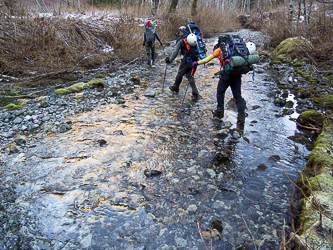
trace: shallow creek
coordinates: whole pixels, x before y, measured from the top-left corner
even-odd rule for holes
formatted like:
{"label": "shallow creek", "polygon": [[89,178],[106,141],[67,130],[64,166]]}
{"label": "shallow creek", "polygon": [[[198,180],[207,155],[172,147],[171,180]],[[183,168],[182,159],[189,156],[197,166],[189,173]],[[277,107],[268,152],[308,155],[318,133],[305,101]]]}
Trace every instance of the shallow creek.
{"label": "shallow creek", "polygon": [[[124,96],[125,105],[108,104],[68,118],[72,128],[69,132],[58,134],[49,134],[36,143],[36,147],[26,149],[24,153],[7,156],[1,168],[1,192],[8,192],[6,206],[2,206],[1,212],[6,219],[1,225],[6,232],[1,249],[205,249],[199,231],[206,232],[214,220],[220,222],[224,230],[212,242],[212,249],[233,249],[244,243],[254,250],[253,239],[262,244],[261,249],[278,249],[281,242],[281,232],[290,219],[290,196],[294,190],[285,174],[295,182],[305,164],[303,156],[310,154],[305,147],[287,138],[297,132],[296,124],[289,117],[298,117],[296,113],[284,116],[277,116],[284,109],[274,105],[271,93],[277,88],[269,72],[264,70],[265,64],[258,64],[254,80],[251,72],[243,77],[242,93],[247,105],[247,115],[243,131],[237,130],[236,121],[237,114],[230,88],[226,94],[226,112],[223,122],[213,118],[210,111],[216,107],[216,89],[218,78],[213,75],[219,71],[218,59],[214,59],[210,65],[198,67],[195,78],[202,99],[196,102],[191,101],[191,90],[189,89],[182,105],[187,83],[184,77],[179,94],[171,94],[168,88],[174,81],[179,66],[168,66],[165,85],[162,93],[162,87],[165,65],[160,57],[158,65],[141,77],[141,84],[135,87],[133,93]],[[156,97],[145,97],[143,92],[153,84],[157,84]],[[218,133],[225,127],[230,127],[226,137]],[[154,176],[148,176],[155,173],[144,170],[159,170],[161,174]],[[210,246],[210,239],[205,239],[206,245]],[[212,50],[212,39],[207,49]],[[235,131],[241,132],[239,139]]]}

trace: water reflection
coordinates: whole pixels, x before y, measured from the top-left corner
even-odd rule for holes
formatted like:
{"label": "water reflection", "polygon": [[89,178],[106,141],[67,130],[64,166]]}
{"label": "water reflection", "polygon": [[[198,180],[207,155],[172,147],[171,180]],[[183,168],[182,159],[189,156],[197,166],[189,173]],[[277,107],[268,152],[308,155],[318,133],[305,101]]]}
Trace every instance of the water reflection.
{"label": "water reflection", "polygon": [[[232,100],[227,103],[224,121],[213,120],[210,110],[216,106],[215,96],[217,81],[213,76],[219,69],[218,64],[196,70],[196,80],[202,99],[194,102],[186,95],[182,106],[186,85],[182,84],[178,96],[158,89],[156,98],[144,97],[145,86],[134,88],[132,93],[124,96],[125,105],[109,104],[71,118],[72,130],[68,133],[49,136],[34,148],[28,149],[23,160],[18,160],[10,166],[18,172],[23,187],[17,189],[17,198],[23,202],[18,205],[28,215],[23,223],[27,233],[22,235],[21,247],[31,246],[47,249],[145,249],[202,249],[202,242],[194,222],[200,215],[202,231],[208,230],[212,221],[220,221],[223,227],[220,240],[213,240],[214,249],[228,249],[251,239],[244,221],[252,232],[256,232],[257,239],[270,238],[264,242],[265,249],[277,249],[280,240],[278,235],[284,224],[284,218],[289,219],[289,193],[292,187],[282,171],[281,163],[289,176],[295,180],[305,161],[295,151],[295,142],[287,138],[297,131],[295,124],[288,116],[278,117],[282,109],[274,105],[269,93],[271,85],[262,79],[268,76],[257,74],[255,84],[252,80],[252,75],[243,76],[243,95],[247,103],[247,116],[243,125],[237,124],[237,112]],[[166,85],[173,81],[177,68],[169,68]],[[300,151],[309,154],[305,147],[296,143]],[[146,171],[159,171],[158,175],[145,175]],[[281,160],[276,162],[270,155],[278,155]],[[226,100],[231,100],[231,91],[226,92]],[[14,178],[8,177],[7,182],[15,185]],[[156,70],[164,70],[164,65],[160,64]],[[155,78],[148,77],[152,83],[159,80]],[[17,215],[16,220],[22,220]]]}

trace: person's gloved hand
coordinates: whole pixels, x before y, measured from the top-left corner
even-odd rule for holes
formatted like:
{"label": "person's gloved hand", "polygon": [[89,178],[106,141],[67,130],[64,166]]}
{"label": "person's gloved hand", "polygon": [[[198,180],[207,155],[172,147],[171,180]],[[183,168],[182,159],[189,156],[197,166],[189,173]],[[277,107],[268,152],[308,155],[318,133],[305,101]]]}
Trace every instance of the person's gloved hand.
{"label": "person's gloved hand", "polygon": [[195,73],[198,63],[199,62],[195,61],[192,63],[192,69],[191,74],[193,75]]}
{"label": "person's gloved hand", "polygon": [[166,63],[169,64],[171,63],[170,58],[168,56],[165,60]]}
{"label": "person's gloved hand", "polygon": [[145,42],[143,42],[143,46],[145,46]]}
{"label": "person's gloved hand", "polygon": [[160,43],[163,48],[163,42]]}

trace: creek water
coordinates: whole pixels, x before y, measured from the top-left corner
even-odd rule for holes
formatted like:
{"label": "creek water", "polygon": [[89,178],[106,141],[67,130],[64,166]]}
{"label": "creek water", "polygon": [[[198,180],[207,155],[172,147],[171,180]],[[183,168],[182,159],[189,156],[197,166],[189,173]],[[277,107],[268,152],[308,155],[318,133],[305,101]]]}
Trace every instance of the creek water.
{"label": "creek water", "polygon": [[[178,66],[168,66],[165,85],[162,92],[162,84],[165,66],[161,58],[158,64],[141,75],[141,84],[134,87],[132,92],[124,96],[125,104],[108,104],[66,119],[72,128],[69,132],[58,134],[49,134],[23,153],[8,156],[2,165],[1,189],[11,206],[2,206],[3,227],[6,232],[1,249],[183,249],[205,249],[200,232],[206,233],[214,220],[223,226],[223,231],[212,240],[205,238],[205,243],[213,249],[233,249],[245,243],[251,250],[261,245],[261,249],[278,249],[282,239],[282,232],[291,220],[290,209],[290,197],[294,189],[286,175],[295,182],[305,165],[304,157],[310,153],[303,145],[296,143],[288,138],[298,132],[295,122],[291,118],[298,114],[281,116],[283,108],[275,106],[273,93],[278,90],[272,76],[264,63],[258,63],[254,81],[250,72],[242,77],[242,95],[246,101],[247,113],[244,128],[237,128],[236,121],[237,114],[230,88],[226,94],[226,111],[223,121],[213,119],[210,111],[216,107],[216,87],[219,79],[213,75],[220,70],[217,58],[209,66],[199,66],[194,77],[202,99],[195,102],[191,100],[191,87],[187,92],[183,103],[187,83],[185,77],[178,94],[170,93],[168,86],[174,82]],[[156,97],[145,97],[144,93],[147,88],[157,92]],[[145,170],[159,170],[161,174],[149,176]],[[229,126],[228,135],[220,135],[220,130]],[[208,41],[208,51],[212,50],[212,40]],[[240,137],[234,136],[235,131],[239,132]]]}

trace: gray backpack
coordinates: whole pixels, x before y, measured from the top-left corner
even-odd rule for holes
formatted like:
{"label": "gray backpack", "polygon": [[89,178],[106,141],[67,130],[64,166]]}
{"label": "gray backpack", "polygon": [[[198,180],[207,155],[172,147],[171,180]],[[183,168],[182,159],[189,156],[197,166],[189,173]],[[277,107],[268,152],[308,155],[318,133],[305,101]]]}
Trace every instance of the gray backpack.
{"label": "gray backpack", "polygon": [[147,42],[151,42],[155,40],[155,29],[153,24],[151,23],[152,24],[148,27],[149,26],[145,25],[145,32],[146,40]]}

